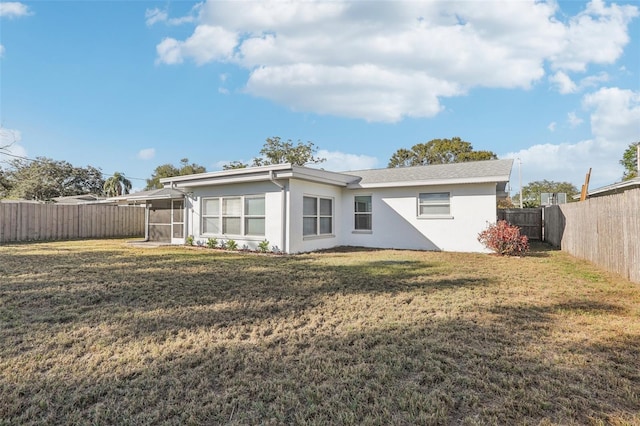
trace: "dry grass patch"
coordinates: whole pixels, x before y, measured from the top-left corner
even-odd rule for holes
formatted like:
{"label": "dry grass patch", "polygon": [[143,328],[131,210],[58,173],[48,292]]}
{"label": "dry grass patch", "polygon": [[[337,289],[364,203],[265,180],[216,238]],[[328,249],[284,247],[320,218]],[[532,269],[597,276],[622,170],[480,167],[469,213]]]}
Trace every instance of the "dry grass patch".
{"label": "dry grass patch", "polygon": [[0,424],[541,424],[640,424],[640,287],[563,253],[539,248],[528,258],[505,258],[485,255],[400,251],[338,251],[287,257],[272,257],[170,247],[151,249],[132,248],[121,241],[86,241],[0,246]]}

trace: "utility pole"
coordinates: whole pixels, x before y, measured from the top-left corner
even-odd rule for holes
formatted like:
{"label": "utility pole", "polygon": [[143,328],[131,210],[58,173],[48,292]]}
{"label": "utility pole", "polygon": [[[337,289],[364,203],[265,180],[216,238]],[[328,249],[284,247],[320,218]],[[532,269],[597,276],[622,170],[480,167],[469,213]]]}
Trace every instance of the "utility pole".
{"label": "utility pole", "polygon": [[520,158],[518,158],[519,168],[519,205],[521,210],[523,207],[523,203],[522,196],[523,198],[522,189],[522,167],[521,165],[522,163]]}

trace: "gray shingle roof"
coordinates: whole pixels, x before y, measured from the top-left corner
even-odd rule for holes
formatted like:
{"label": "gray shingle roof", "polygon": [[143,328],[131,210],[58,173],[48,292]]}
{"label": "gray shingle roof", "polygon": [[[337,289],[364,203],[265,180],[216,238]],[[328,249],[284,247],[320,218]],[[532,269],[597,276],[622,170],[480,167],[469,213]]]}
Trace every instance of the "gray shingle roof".
{"label": "gray shingle roof", "polygon": [[513,164],[512,158],[502,160],[494,160],[435,165],[351,171],[344,173],[361,177],[361,179],[349,185],[351,187],[367,187],[405,185],[413,185],[449,183],[496,182],[508,182]]}

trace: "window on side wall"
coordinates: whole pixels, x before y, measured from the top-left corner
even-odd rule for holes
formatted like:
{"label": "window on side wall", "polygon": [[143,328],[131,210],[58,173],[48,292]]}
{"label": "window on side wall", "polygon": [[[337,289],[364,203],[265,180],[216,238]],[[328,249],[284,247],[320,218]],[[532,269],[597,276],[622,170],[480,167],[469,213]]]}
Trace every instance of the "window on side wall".
{"label": "window on side wall", "polygon": [[333,233],[333,200],[329,198],[306,196],[303,199],[303,236],[324,235],[329,235]]}
{"label": "window on side wall", "polygon": [[202,198],[201,210],[202,222],[201,233],[204,235],[220,236],[227,235],[265,236],[265,196],[242,196],[240,197],[226,197]]}
{"label": "window on side wall", "polygon": [[369,195],[365,196],[354,196],[354,230],[368,231],[372,230],[372,196]]}
{"label": "window on side wall", "polygon": [[418,217],[425,217],[450,216],[450,192],[439,192],[437,193],[420,193],[418,197]]}

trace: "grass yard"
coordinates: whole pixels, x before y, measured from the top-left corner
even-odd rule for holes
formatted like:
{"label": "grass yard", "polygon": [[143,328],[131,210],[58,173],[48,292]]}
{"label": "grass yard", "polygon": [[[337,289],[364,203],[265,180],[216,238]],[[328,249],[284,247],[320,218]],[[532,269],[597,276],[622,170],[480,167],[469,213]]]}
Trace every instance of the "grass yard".
{"label": "grass yard", "polygon": [[425,252],[344,250],[306,255],[273,257],[177,247],[147,249],[133,248],[121,240],[42,243],[0,246],[0,424],[385,424],[591,424],[640,425],[640,287],[560,252],[546,250],[541,246],[527,258],[504,258],[488,255]]}

